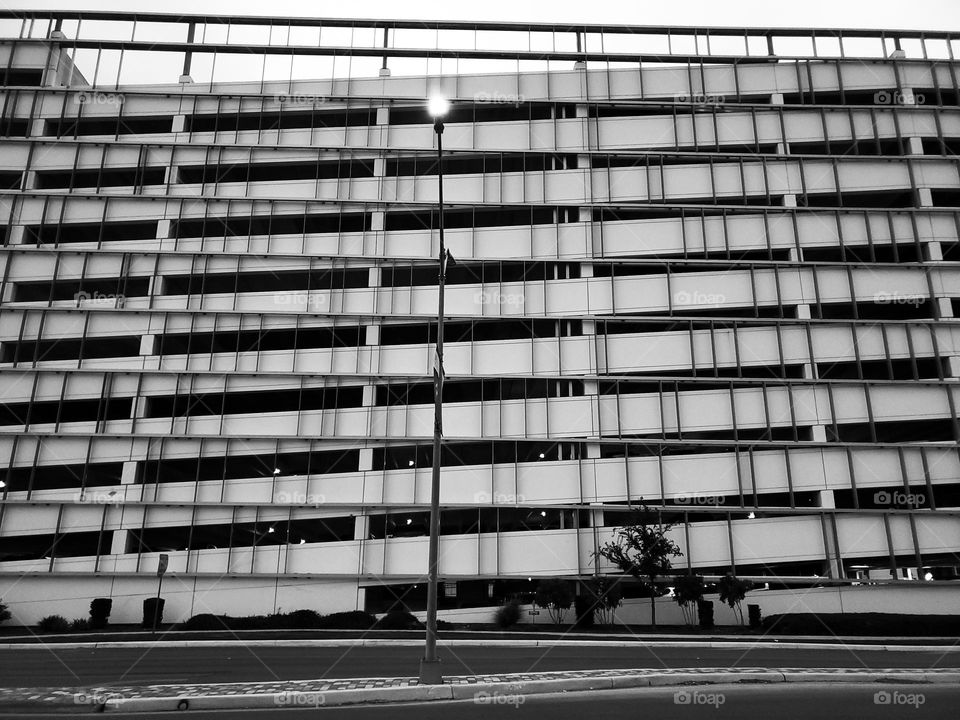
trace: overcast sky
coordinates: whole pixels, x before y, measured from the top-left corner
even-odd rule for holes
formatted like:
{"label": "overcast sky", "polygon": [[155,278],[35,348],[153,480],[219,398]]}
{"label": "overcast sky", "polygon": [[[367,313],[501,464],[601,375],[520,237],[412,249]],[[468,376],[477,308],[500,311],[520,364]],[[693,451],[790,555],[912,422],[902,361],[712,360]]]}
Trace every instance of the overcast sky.
{"label": "overcast sky", "polygon": [[564,0],[444,0],[357,0],[333,2],[326,0],[104,0],[19,0],[0,4],[8,9],[103,9],[139,11],[255,15],[456,20],[507,20],[553,22],[618,23],[640,25],[689,25],[862,27],[892,29],[960,30],[960,0],[734,0],[582,0],[575,2]]}

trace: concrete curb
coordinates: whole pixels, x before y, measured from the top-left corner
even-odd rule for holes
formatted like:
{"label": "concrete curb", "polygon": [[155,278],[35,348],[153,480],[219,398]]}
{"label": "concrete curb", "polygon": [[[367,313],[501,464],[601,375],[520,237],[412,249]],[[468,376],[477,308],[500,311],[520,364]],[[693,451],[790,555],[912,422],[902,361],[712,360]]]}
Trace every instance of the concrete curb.
{"label": "concrete curb", "polygon": [[[792,635],[770,634],[759,636],[753,635],[716,633],[700,635],[669,633],[644,633],[640,635],[626,632],[614,633],[555,632],[543,633],[526,630],[517,630],[507,634],[522,636],[514,639],[531,640],[565,639],[598,641],[605,640],[627,640],[641,637],[650,641],[682,641],[721,642],[767,641],[816,642],[823,641],[827,635]],[[878,644],[927,640],[931,642],[952,643],[957,642],[957,637],[941,636],[860,636],[836,635],[829,636],[832,640],[844,642],[862,642],[868,639]],[[149,631],[137,631],[125,634],[133,640],[105,640],[97,638],[114,636],[118,633],[100,632],[66,633],[57,636],[65,638],[77,638],[77,642],[97,643],[102,642],[156,642],[161,639]],[[370,631],[313,630],[331,637],[292,638],[287,636],[276,640],[308,640],[312,641],[363,640]],[[228,633],[235,638],[242,639],[245,635],[262,634],[268,631],[256,630],[177,631],[164,632],[160,638],[185,634],[202,636]],[[475,637],[446,638],[452,640],[490,639],[491,634],[500,636],[492,639],[508,640],[502,631],[470,630],[456,630],[455,634]],[[21,643],[30,644],[40,636],[31,634],[6,636],[6,643],[0,643],[0,647],[7,645],[19,647]],[[370,639],[402,640],[409,637],[422,637],[424,630],[390,631],[390,637]],[[225,639],[193,637],[180,642],[194,641],[215,642]],[[350,632],[350,635],[337,635],[341,632]],[[177,642],[177,640],[164,640],[164,642]]]}
{"label": "concrete curb", "polygon": [[256,709],[287,707],[330,707],[374,703],[420,702],[444,700],[472,700],[479,704],[517,704],[519,696],[595,690],[672,686],[690,684],[725,684],[745,682],[786,683],[815,683],[830,682],[859,683],[960,684],[960,671],[947,673],[852,671],[839,672],[756,670],[743,672],[651,674],[550,679],[510,682],[319,691],[289,692],[237,695],[220,695],[111,699],[104,704],[104,712],[150,712],[183,710]]}
{"label": "concrete curb", "polygon": [[[761,640],[737,642],[706,641],[655,641],[639,639],[620,641],[541,639],[537,640],[521,639],[516,640],[496,639],[485,640],[455,639],[437,641],[439,646],[454,647],[524,647],[528,648],[549,647],[626,647],[699,648],[752,650],[765,647],[787,649],[844,649],[860,651],[921,652],[959,653],[960,646],[926,645],[848,644],[840,642],[782,642],[778,640]],[[331,648],[354,647],[422,647],[422,640],[392,639],[372,639],[231,640],[209,640],[130,642],[50,643],[0,644],[0,650],[24,650],[35,649],[47,652],[52,648],[63,649],[98,649],[147,648],[154,649],[159,647],[182,648],[239,647],[318,647]]]}

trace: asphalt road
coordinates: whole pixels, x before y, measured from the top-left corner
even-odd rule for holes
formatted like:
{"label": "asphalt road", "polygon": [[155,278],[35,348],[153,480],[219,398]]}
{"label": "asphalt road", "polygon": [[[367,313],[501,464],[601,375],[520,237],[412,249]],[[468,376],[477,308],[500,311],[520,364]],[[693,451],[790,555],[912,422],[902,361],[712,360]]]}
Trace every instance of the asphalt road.
{"label": "asphalt road", "polygon": [[[835,720],[891,720],[941,718],[955,720],[960,699],[960,686],[849,684],[771,685],[706,685],[677,688],[651,688],[601,691],[518,697],[506,696],[498,700],[440,702],[417,704],[335,708],[277,709],[250,711],[217,711],[172,713],[182,720],[410,720],[486,720],[490,718],[516,720],[581,720],[585,717],[609,719],[715,720],[774,717],[778,720],[810,720],[811,716]],[[171,713],[113,714],[124,720],[170,720]],[[90,715],[58,714],[30,715],[31,718],[82,718]],[[15,717],[0,708],[0,718]]]}
{"label": "asphalt road", "polygon": [[[57,649],[56,645],[27,650],[0,650],[0,687],[72,686],[263,681],[297,679],[416,676],[421,649],[417,647],[352,647],[330,648],[290,647],[262,647]],[[637,647],[557,647],[553,648],[469,647],[439,648],[446,675],[515,673],[608,668],[744,667],[960,668],[960,653],[832,649],[786,649],[766,646],[751,650],[728,648],[674,648],[643,644]]]}

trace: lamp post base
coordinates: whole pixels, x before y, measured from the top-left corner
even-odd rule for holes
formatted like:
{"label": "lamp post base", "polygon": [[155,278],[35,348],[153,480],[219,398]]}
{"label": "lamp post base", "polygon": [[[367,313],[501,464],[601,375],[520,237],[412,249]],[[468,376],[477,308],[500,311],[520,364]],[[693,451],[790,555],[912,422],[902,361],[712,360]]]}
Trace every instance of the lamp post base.
{"label": "lamp post base", "polygon": [[441,661],[438,659],[431,662],[421,657],[419,668],[419,685],[439,685],[443,683],[442,676]]}

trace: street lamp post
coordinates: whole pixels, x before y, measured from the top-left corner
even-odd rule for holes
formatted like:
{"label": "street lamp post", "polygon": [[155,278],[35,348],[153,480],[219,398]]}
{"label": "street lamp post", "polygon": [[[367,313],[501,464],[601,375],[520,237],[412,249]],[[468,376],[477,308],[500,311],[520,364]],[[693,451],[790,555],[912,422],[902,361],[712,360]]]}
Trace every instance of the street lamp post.
{"label": "street lamp post", "polygon": [[442,401],[445,275],[448,258],[444,240],[442,150],[443,119],[449,108],[449,102],[443,97],[432,97],[427,108],[434,121],[434,129],[437,140],[439,231],[438,327],[434,363],[434,431],[432,461],[431,501],[428,556],[428,584],[425,653],[420,663],[419,683],[433,685],[442,683],[442,673],[437,652],[437,614],[438,596],[440,467],[442,439]]}

